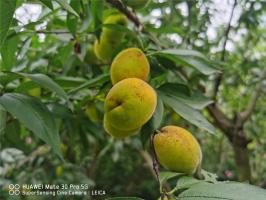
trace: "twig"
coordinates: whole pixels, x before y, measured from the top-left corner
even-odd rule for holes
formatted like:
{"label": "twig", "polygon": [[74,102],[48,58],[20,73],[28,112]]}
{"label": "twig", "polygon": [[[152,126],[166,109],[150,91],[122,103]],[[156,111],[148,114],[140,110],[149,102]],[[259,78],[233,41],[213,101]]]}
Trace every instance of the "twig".
{"label": "twig", "polygon": [[[232,8],[228,24],[227,28],[225,32],[225,39],[223,45],[221,57],[220,61],[221,60],[223,62],[225,61],[226,45],[229,37],[229,33],[231,28],[231,24],[235,8],[237,4],[237,0],[235,0]],[[223,73],[220,73],[217,78],[215,83],[214,90],[214,100],[216,100],[216,97],[219,90],[219,87],[221,83],[223,77]]]}
{"label": "twig", "polygon": [[263,84],[263,80],[266,79],[266,68],[265,68],[262,73],[262,74],[261,78],[259,82],[256,86],[253,94],[252,95],[252,96],[247,106],[246,110],[240,113],[240,119],[242,123],[243,124],[251,115],[256,106],[256,103],[262,91]]}
{"label": "twig", "polygon": [[154,137],[157,133],[157,129],[151,136],[150,141],[150,146],[152,154],[153,162],[153,169],[156,175],[156,177],[159,183],[159,166],[157,157],[154,146]]}
{"label": "twig", "polygon": [[129,20],[130,19],[141,31],[143,29],[143,25],[140,21],[138,17],[137,18],[136,14],[131,11],[124,5],[123,4],[121,1],[117,0],[107,0],[108,3],[112,5],[112,6],[116,8],[127,16]]}

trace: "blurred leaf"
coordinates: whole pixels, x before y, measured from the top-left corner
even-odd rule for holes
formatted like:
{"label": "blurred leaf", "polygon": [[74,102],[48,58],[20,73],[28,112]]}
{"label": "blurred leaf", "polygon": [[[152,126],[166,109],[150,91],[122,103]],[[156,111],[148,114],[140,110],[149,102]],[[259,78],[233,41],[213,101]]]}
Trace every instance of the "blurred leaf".
{"label": "blurred leaf", "polygon": [[65,106],[58,103],[51,103],[47,105],[47,106],[51,112],[55,117],[62,118],[62,119],[65,118],[69,118],[73,116],[73,114],[69,108]]}
{"label": "blurred leaf", "polygon": [[68,4],[67,0],[55,0],[58,4],[62,6],[65,10],[73,14],[78,17],[79,17],[78,13]]}
{"label": "blurred leaf", "polygon": [[232,200],[249,200],[253,199],[260,200],[265,200],[266,198],[266,190],[251,185],[233,182],[220,182],[215,184],[203,182],[201,183],[192,185],[189,189],[181,193],[181,194],[177,197],[183,200],[219,200],[223,199]]}
{"label": "blurred leaf", "polygon": [[108,198],[104,200],[144,200],[144,199],[136,197],[114,197],[112,198]]}
{"label": "blurred leaf", "polygon": [[15,73],[30,79],[38,84],[42,87],[49,89],[65,99],[66,100],[68,100],[68,98],[64,90],[56,83],[49,77],[47,75],[41,74],[33,74],[19,73]]}
{"label": "blurred leaf", "polygon": [[0,3],[0,49],[5,40],[9,29],[12,22],[14,11],[15,13],[16,4],[16,0],[1,0]]}
{"label": "blurred leaf", "polygon": [[58,131],[56,127],[55,121],[51,113],[44,104],[40,102],[37,98],[35,98],[21,94],[15,93],[6,93],[0,97],[0,102],[5,108],[5,109],[15,117],[37,136],[48,144],[51,145],[57,155],[61,157],[60,146],[60,140]]}
{"label": "blurred leaf", "polygon": [[208,182],[217,183],[217,180],[218,176],[216,174],[208,172],[208,171],[201,169],[201,173],[204,178],[204,181]]}
{"label": "blurred leaf", "polygon": [[163,101],[161,100],[159,96],[157,96],[157,104],[156,109],[154,113],[152,118],[152,122],[153,128],[154,130],[159,128],[163,119],[164,109]]}
{"label": "blurred leaf", "polygon": [[4,133],[5,133],[6,121],[7,116],[6,111],[4,107],[0,105],[0,136],[1,138]]}
{"label": "blurred leaf", "polygon": [[18,48],[19,38],[18,36],[14,36],[4,41],[4,44],[3,42],[0,52],[1,50],[1,55],[3,63],[3,68],[6,70],[10,70],[14,65],[16,61],[16,52]]}
{"label": "blurred leaf", "polygon": [[172,96],[170,96],[162,92],[159,93],[165,104],[166,104],[169,106],[177,113],[182,117],[191,123],[197,126],[198,127],[203,129],[209,132],[210,133],[214,133],[215,131],[215,129],[211,123],[207,121],[201,113],[194,109],[190,107],[186,104],[179,100],[179,99]]}
{"label": "blurred leaf", "polygon": [[94,30],[96,31],[95,34],[96,32],[96,37],[99,38],[101,33],[101,28],[103,15],[104,1],[95,0],[91,0],[91,10],[94,22]]}
{"label": "blurred leaf", "polygon": [[150,137],[153,133],[153,128],[151,122],[151,120],[150,120],[143,126],[142,126],[140,131],[141,141],[144,148],[145,146],[150,139]]}
{"label": "blurred leaf", "polygon": [[[78,18],[74,15],[68,12],[67,17],[67,21],[66,19],[67,26],[69,30],[72,33],[73,37],[76,33],[77,26],[78,20]],[[80,3],[80,1],[75,0],[71,0],[70,5],[77,13],[79,13]]]}
{"label": "blurred leaf", "polygon": [[53,7],[52,0],[40,0],[43,4],[52,10],[53,10]]}

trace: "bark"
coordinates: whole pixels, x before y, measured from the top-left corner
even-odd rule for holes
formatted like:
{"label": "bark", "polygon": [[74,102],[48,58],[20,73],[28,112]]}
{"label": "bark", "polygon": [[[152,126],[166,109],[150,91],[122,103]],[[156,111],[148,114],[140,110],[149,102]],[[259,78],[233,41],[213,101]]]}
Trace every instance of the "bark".
{"label": "bark", "polygon": [[240,181],[251,181],[251,169],[249,159],[249,154],[246,146],[240,145],[236,142],[237,143],[233,142],[233,148],[235,159],[237,171],[238,179]]}

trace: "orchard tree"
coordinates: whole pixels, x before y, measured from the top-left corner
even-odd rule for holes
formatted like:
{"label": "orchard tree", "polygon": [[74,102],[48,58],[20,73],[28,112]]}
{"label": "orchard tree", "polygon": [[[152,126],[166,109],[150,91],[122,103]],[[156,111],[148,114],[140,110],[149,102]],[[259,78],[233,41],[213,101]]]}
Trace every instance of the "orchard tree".
{"label": "orchard tree", "polygon": [[[98,196],[91,192],[80,199],[172,199],[204,199],[261,200],[266,198],[266,192],[258,186],[266,188],[266,160],[265,85],[266,75],[265,59],[266,45],[265,26],[266,2],[246,0],[219,1],[159,0],[0,0],[0,121],[1,149],[0,153],[1,199],[11,199],[9,184],[41,183],[54,184],[86,184],[88,191],[97,191]],[[19,195],[18,199],[31,199],[30,195]],[[55,199],[64,199],[59,194]]]}

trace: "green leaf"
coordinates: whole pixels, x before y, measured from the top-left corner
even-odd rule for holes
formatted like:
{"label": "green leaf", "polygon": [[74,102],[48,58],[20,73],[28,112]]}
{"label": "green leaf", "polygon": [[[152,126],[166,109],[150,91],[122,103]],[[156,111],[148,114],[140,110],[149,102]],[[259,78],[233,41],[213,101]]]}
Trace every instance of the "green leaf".
{"label": "green leaf", "polygon": [[103,15],[104,1],[95,0],[91,0],[91,9],[92,15],[94,22],[94,28],[97,38],[99,38],[101,33],[101,28]]}
{"label": "green leaf", "polygon": [[[68,12],[67,17],[67,21],[66,19],[67,26],[69,30],[72,34],[74,36],[76,34],[78,19],[76,16]],[[80,1],[74,0],[73,0],[70,2],[70,6],[77,12],[79,12],[80,5]]]}
{"label": "green leaf", "polygon": [[5,109],[15,117],[37,136],[48,144],[54,149],[55,153],[61,157],[60,146],[60,140],[58,131],[56,126],[55,121],[51,113],[43,103],[36,98],[17,93],[6,93],[0,97],[0,102],[5,108]]}
{"label": "green leaf", "polygon": [[68,100],[68,98],[64,90],[56,83],[49,77],[47,75],[41,74],[33,74],[19,73],[15,73],[30,79],[42,87],[46,88],[56,93],[60,96],[67,100]]}
{"label": "green leaf", "polygon": [[102,84],[109,80],[110,76],[109,74],[104,74],[99,76],[98,76],[95,78],[91,79],[88,81],[84,83],[76,88],[73,89],[68,92],[69,93],[74,93],[79,91],[85,88],[96,87],[94,86],[100,85],[104,85]]}
{"label": "green leaf", "polygon": [[191,185],[193,186],[181,193],[178,197],[178,199],[183,200],[207,200],[205,199],[212,200],[254,200],[265,200],[266,198],[266,190],[251,185],[233,182],[223,182],[214,184],[210,183],[202,182],[202,183]]}
{"label": "green leaf", "polygon": [[197,91],[191,91],[186,85],[177,83],[166,83],[157,89],[168,95],[173,96],[184,103],[191,107],[195,109],[199,109],[200,110],[204,108],[208,105],[212,103],[213,101],[208,98],[201,93]]}
{"label": "green leaf", "polygon": [[165,104],[166,104],[169,106],[177,113],[182,117],[185,119],[198,127],[203,129],[211,133],[213,133],[215,132],[215,128],[214,127],[211,123],[207,121],[201,113],[194,109],[190,107],[189,106],[178,99],[172,96],[170,96],[161,92],[159,93]]}
{"label": "green leaf", "polygon": [[16,4],[16,0],[1,0],[0,3],[0,49],[5,40],[9,29],[12,22],[14,11],[15,13]]}
{"label": "green leaf", "polygon": [[159,176],[159,180],[160,184],[161,185],[168,180],[172,178],[177,177],[183,175],[183,173],[179,173],[167,171],[163,172],[160,172]]}
{"label": "green leaf", "polygon": [[144,199],[136,197],[114,197],[112,198],[108,198],[104,200],[144,200]]}
{"label": "green leaf", "polygon": [[180,49],[166,49],[164,50],[158,51],[157,53],[169,54],[173,55],[182,56],[191,56],[200,58],[205,60],[208,61],[208,59],[201,53],[197,51],[192,50]]}
{"label": "green leaf", "polygon": [[177,190],[189,188],[196,184],[200,183],[203,181],[193,178],[194,177],[184,176],[180,176],[182,177],[178,178],[177,182],[176,187]]}
{"label": "green leaf", "polygon": [[163,101],[161,100],[159,96],[157,96],[157,104],[156,109],[154,113],[152,118],[152,122],[153,128],[154,130],[159,128],[163,119],[164,109]]}
{"label": "green leaf", "polygon": [[4,107],[0,105],[0,137],[2,137],[3,133],[4,135],[6,124],[6,120],[7,116],[6,111]]}
{"label": "green leaf", "polygon": [[43,4],[52,10],[53,10],[53,7],[52,0],[40,0]]}
{"label": "green leaf", "polygon": [[9,70],[14,66],[16,59],[16,53],[18,46],[17,46],[19,42],[19,36],[14,36],[10,38],[6,40],[5,40],[1,48],[1,55],[3,63],[3,67],[5,70]]}
{"label": "green leaf", "polygon": [[218,70],[212,66],[210,64],[207,59],[201,53],[194,51],[187,50],[171,49],[173,50],[168,50],[160,51],[153,53],[156,57],[156,55],[160,57],[161,56],[166,58],[176,63],[185,65],[190,66],[195,68],[202,73],[206,75],[211,75],[211,74],[219,72],[219,70]]}
{"label": "green leaf", "polygon": [[78,17],[79,17],[78,13],[68,4],[66,0],[55,0],[58,4],[62,6],[65,10],[73,14]]}

